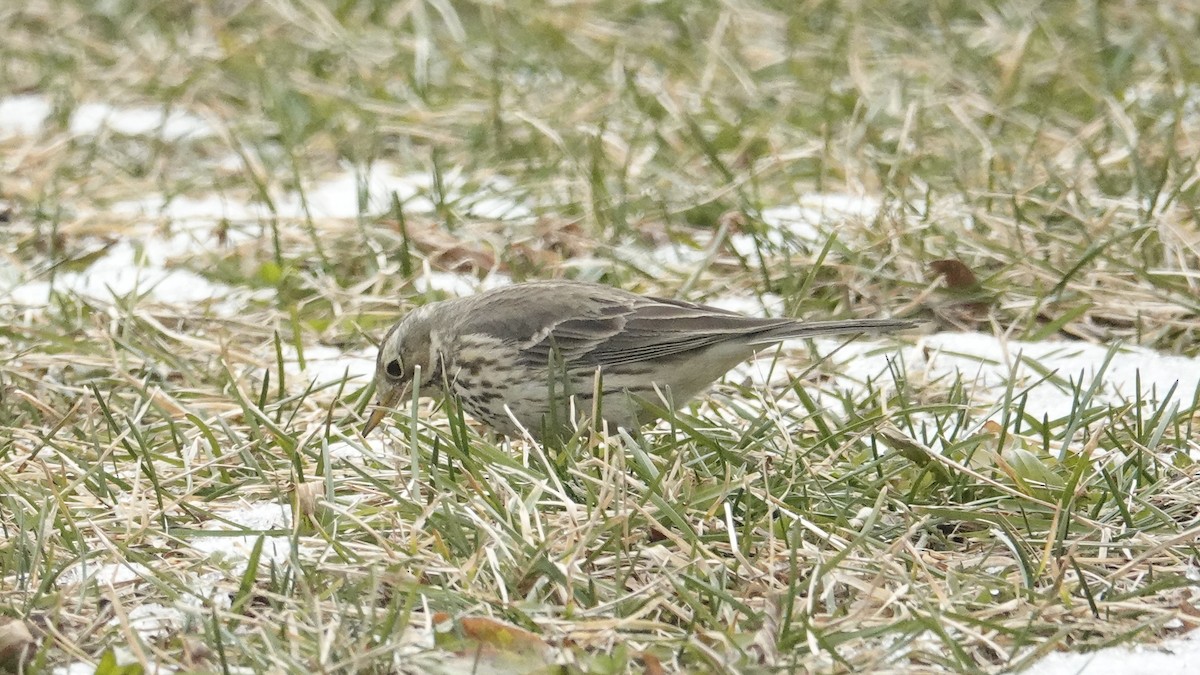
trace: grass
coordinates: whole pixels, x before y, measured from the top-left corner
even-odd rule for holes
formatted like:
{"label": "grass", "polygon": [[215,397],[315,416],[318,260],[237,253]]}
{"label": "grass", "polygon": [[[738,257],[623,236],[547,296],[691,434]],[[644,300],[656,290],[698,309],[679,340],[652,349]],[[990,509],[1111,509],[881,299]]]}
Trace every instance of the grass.
{"label": "grass", "polygon": [[[0,298],[0,614],[22,621],[36,640],[35,672],[81,662],[222,671],[459,671],[467,667],[578,672],[765,670],[968,672],[1017,671],[1047,653],[1157,640],[1195,627],[1197,392],[1139,387],[1122,402],[1102,397],[1105,373],[1065,372],[1025,355],[996,388],[969,371],[934,378],[898,361],[847,387],[836,363],[790,347],[777,357],[772,387],[734,376],[657,429],[548,449],[486,437],[448,406],[418,405],[369,445],[356,435],[367,400],[364,381],[315,383],[298,365],[327,347],[361,356],[405,307],[445,297],[430,275],[587,278],[661,295],[779,297],[794,316],[901,314],[929,319],[933,331],[965,330],[1032,340],[1142,346],[1165,354],[1199,357],[1197,180],[1200,68],[1193,45],[1198,14],[1189,4],[895,3],[658,2],[536,3],[257,3],[223,6],[37,0],[1,9],[0,92],[42,94],[52,105],[41,135],[0,137],[6,266],[0,282],[67,282],[124,240],[149,257],[154,242],[185,232],[202,244],[170,252],[165,263],[226,287],[235,313],[212,301],[167,302],[143,285],[106,300],[62,289],[45,306]],[[184,111],[210,123],[212,135],[69,134],[73,111],[96,102]],[[417,187],[386,208],[335,218],[320,216],[322,179],[387,166]],[[768,209],[800,203],[812,192],[867,194],[882,205],[874,217],[828,213],[815,228],[786,228]],[[257,209],[222,220],[131,212],[127,203],[155,195],[174,205],[212,195]],[[1042,377],[1072,397],[1069,413],[1049,416],[1028,391]],[[972,278],[938,277],[943,260],[960,260]]]}

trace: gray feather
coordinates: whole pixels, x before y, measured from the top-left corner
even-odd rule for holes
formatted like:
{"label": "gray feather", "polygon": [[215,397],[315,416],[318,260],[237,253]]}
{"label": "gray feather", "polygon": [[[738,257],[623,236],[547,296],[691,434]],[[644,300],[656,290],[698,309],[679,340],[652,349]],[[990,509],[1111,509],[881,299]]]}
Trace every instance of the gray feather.
{"label": "gray feather", "polygon": [[486,334],[520,346],[522,359],[531,364],[544,365],[553,351],[571,367],[598,368],[680,356],[723,343],[745,345],[747,353],[783,340],[849,333],[894,331],[914,327],[916,322],[898,319],[855,319],[839,321],[806,322],[789,319],[748,317],[731,311],[682,301],[636,295],[616,288],[582,282],[550,281],[507,287],[457,301],[468,306],[454,313],[464,319],[457,328],[464,333]]}

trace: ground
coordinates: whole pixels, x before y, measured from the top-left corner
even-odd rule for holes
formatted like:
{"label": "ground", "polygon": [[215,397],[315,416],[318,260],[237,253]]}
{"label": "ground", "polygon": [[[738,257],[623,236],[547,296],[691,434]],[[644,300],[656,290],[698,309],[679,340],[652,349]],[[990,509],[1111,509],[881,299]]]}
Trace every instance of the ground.
{"label": "ground", "polygon": [[[0,662],[49,673],[214,670],[237,672],[853,672],[1130,672],[1130,658],[1165,675],[1197,653],[1200,420],[1200,55],[1200,11],[1190,3],[714,2],[368,2],[160,3],[33,0],[0,7],[0,245],[0,591]],[[494,438],[430,398],[394,415],[368,440],[360,436],[378,339],[408,307],[517,280],[573,277],[765,315],[825,318],[896,316],[923,320],[921,328],[886,338],[788,343],[734,370],[709,394],[657,426],[624,435],[585,434],[562,448]]]}

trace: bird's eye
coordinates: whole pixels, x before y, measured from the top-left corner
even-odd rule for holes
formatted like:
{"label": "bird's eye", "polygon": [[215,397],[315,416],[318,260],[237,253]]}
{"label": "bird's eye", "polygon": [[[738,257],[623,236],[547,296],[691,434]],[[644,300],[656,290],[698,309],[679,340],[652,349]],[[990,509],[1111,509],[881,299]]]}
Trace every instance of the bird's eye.
{"label": "bird's eye", "polygon": [[400,378],[403,373],[402,367],[398,360],[392,360],[386,364],[385,371],[388,376],[394,378]]}

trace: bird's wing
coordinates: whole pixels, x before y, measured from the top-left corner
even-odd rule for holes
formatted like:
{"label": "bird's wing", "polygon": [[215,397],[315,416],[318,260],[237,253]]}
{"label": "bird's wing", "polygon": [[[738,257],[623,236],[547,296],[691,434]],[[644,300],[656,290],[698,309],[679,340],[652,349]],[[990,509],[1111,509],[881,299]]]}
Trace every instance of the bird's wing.
{"label": "bird's wing", "polygon": [[672,299],[645,297],[628,311],[623,329],[603,342],[587,356],[589,365],[616,365],[669,357],[792,324],[792,320],[749,317],[725,310]]}
{"label": "bird's wing", "polygon": [[470,309],[471,320],[459,328],[465,332],[487,334],[516,343],[525,359],[531,364],[544,365],[553,355],[569,366],[605,367],[668,357],[719,343],[727,340],[793,324],[791,320],[752,318],[728,311],[676,300],[640,296],[601,286],[568,284],[548,285],[535,295],[519,292],[490,294],[484,304]]}

